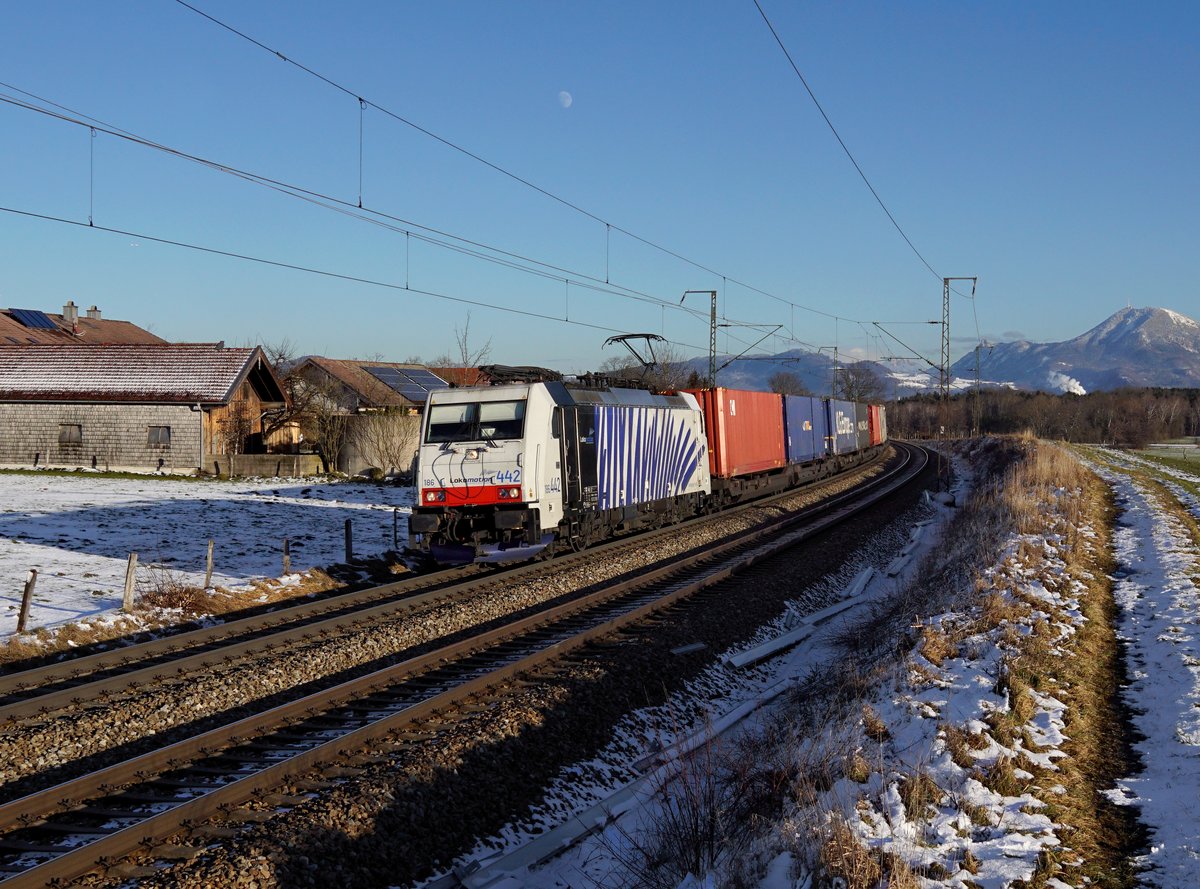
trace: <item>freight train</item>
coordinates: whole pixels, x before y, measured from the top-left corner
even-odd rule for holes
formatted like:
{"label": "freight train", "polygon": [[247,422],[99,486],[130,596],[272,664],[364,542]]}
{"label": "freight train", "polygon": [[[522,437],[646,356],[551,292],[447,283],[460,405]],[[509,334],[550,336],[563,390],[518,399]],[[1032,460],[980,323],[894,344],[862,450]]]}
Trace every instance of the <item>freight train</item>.
{"label": "freight train", "polygon": [[409,520],[409,549],[444,563],[489,562],[523,559],[565,548],[578,550],[623,531],[664,525],[833,474],[869,459],[888,440],[884,407],[829,399],[719,388],[691,389],[665,394],[586,381],[551,381],[433,390],[426,404],[416,468],[417,501]]}

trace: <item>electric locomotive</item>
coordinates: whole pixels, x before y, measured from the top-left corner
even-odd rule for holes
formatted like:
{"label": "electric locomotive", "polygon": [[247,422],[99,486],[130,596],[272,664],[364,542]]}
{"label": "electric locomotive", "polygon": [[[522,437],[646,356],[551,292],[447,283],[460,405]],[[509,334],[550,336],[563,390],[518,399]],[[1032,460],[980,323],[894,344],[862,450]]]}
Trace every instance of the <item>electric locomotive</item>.
{"label": "electric locomotive", "polygon": [[618,531],[674,521],[699,513],[712,489],[703,417],[695,397],[688,393],[661,395],[638,389],[550,381],[441,390],[430,393],[422,426],[416,481],[418,501],[409,520],[409,548],[445,563],[524,559],[560,545],[578,549]]}

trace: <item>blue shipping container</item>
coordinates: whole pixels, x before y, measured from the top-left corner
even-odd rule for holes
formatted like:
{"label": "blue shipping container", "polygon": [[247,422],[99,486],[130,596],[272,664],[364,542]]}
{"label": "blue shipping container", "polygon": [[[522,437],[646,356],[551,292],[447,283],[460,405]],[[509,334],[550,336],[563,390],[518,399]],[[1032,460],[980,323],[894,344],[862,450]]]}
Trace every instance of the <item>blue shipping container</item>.
{"label": "blue shipping container", "polygon": [[787,447],[787,459],[790,464],[805,463],[825,454],[824,432],[818,434],[816,417],[823,414],[823,407],[819,400],[806,396],[784,395],[784,422]]}
{"label": "blue shipping container", "polygon": [[855,428],[856,438],[856,449],[861,450],[867,450],[870,446],[870,436],[869,405],[861,403],[854,403],[856,422]]}
{"label": "blue shipping container", "polygon": [[826,402],[829,432],[833,447],[833,454],[844,454],[853,452],[857,446],[856,423],[856,414],[854,404],[846,401],[836,400],[830,400]]}
{"label": "blue shipping container", "polygon": [[812,398],[814,438],[818,456],[824,458],[832,455],[832,441],[830,433],[827,399]]}

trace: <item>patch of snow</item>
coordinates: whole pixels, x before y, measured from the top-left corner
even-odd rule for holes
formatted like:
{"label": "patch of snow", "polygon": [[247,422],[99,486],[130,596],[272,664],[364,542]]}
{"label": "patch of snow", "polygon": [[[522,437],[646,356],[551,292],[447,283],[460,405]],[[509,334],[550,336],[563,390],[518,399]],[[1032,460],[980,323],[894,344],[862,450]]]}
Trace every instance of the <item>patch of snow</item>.
{"label": "patch of snow", "polygon": [[298,479],[184,480],[149,476],[143,480],[99,476],[0,473],[0,637],[15,631],[25,581],[31,568],[38,569],[29,629],[111,616],[121,605],[128,553],[139,553],[138,584],[151,584],[166,578],[197,585],[203,584],[208,539],[215,540],[213,585],[231,587],[282,574],[282,541],[289,538],[292,572],[344,561],[344,520],[351,519],[355,556],[378,555],[393,548],[393,511],[398,509],[396,533],[403,546],[413,499],[412,489],[351,482],[323,482]]}
{"label": "patch of snow", "polygon": [[[1200,643],[1200,593],[1193,578],[1200,574],[1200,565],[1193,542],[1186,530],[1142,485],[1123,473],[1095,466],[1115,491],[1123,515],[1116,533],[1116,555],[1121,567],[1115,578],[1117,601],[1122,613],[1120,632],[1126,646],[1131,682],[1123,693],[1135,713],[1134,721],[1143,738],[1135,745],[1144,762],[1140,772],[1123,778],[1109,796],[1116,803],[1137,806],[1151,831],[1152,847],[1143,858],[1145,884],[1164,887],[1200,885],[1200,821],[1183,813],[1191,813],[1200,795]],[[1127,463],[1146,463],[1123,454]]]}

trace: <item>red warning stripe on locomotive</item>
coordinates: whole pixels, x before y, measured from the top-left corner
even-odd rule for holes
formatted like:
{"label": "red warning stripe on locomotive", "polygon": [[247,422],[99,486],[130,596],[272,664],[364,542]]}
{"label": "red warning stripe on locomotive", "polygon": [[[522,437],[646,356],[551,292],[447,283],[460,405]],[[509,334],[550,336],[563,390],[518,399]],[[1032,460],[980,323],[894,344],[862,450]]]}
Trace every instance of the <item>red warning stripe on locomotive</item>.
{"label": "red warning stripe on locomotive", "polygon": [[434,507],[444,505],[486,505],[516,503],[522,502],[522,490],[520,485],[481,486],[447,488],[425,488],[421,490],[419,506]]}

